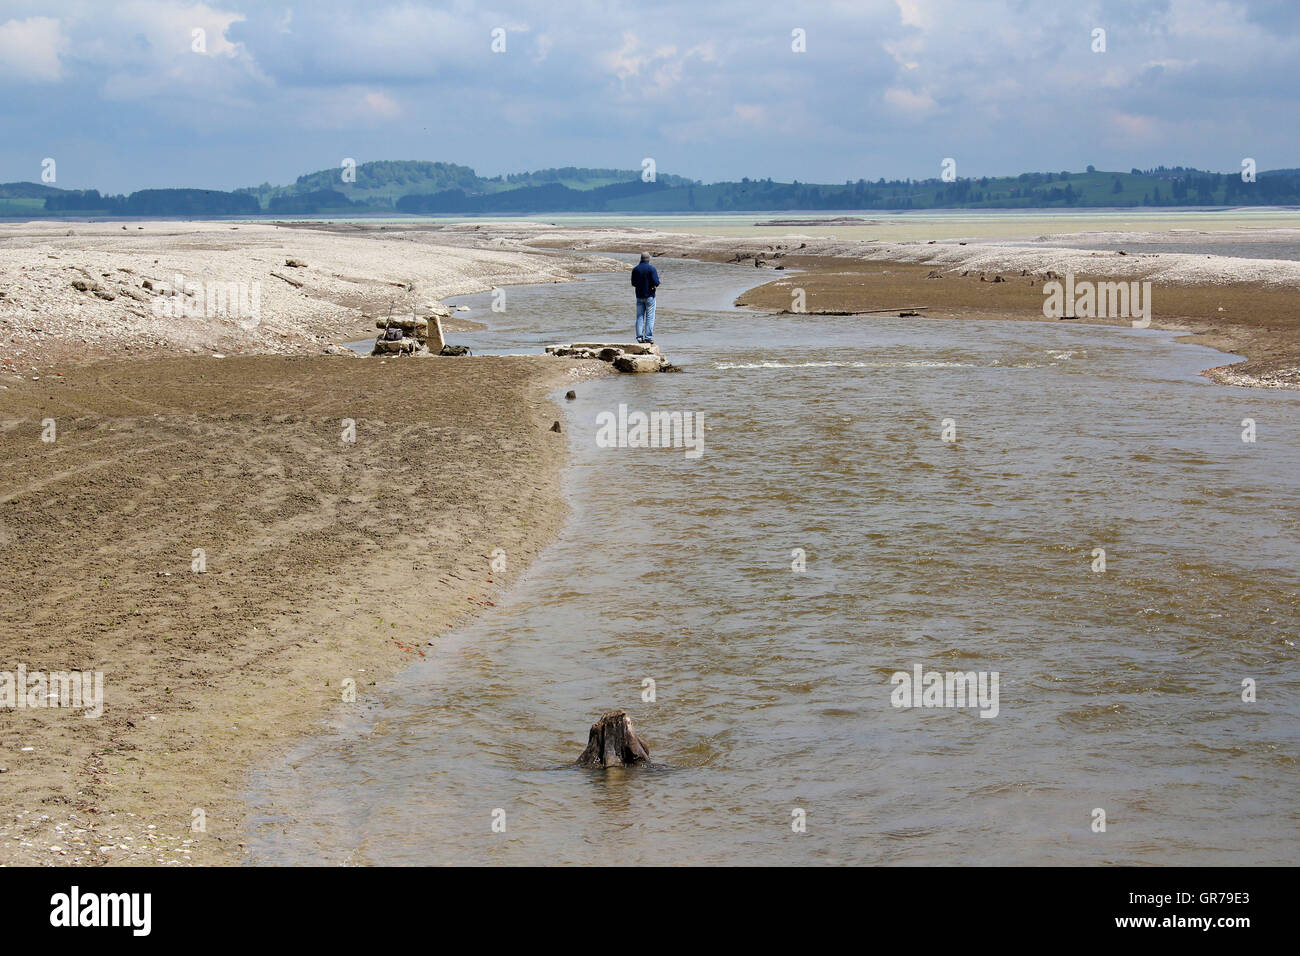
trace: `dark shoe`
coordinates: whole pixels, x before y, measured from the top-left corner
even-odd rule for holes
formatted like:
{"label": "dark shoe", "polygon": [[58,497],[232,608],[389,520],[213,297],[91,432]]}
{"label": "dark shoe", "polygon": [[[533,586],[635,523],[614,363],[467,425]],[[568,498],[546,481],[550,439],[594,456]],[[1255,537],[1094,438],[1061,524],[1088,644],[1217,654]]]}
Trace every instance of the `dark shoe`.
{"label": "dark shoe", "polygon": [[643,340],[642,339],[642,344],[649,344],[653,345],[653,339],[651,338],[647,338]]}

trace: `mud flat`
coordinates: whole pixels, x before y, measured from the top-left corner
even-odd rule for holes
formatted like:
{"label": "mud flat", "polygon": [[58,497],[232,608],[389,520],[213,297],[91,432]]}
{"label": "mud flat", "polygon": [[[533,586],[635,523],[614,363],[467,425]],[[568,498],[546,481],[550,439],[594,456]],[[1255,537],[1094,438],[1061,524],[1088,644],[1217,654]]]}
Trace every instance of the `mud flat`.
{"label": "mud flat", "polygon": [[[554,433],[548,390],[606,369],[603,363],[551,358],[361,359],[338,343],[370,333],[377,317],[440,308],[441,297],[509,284],[569,281],[581,273],[626,266],[596,257],[508,247],[473,235],[333,231],[260,223],[9,223],[0,230],[0,586],[6,657],[0,673],[0,863],[208,863],[240,860],[243,805],[236,799],[248,770],[343,706],[344,680],[363,700],[368,687],[416,658],[440,632],[484,605],[554,533],[563,511],[557,483],[564,438]],[[86,718],[87,708],[4,706],[3,687],[58,673],[103,676],[103,714]],[[231,291],[221,308],[164,309],[177,278]],[[458,313],[443,324],[451,332],[476,325]],[[32,700],[43,705],[47,689],[33,684]],[[499,548],[507,570],[490,570]]]}
{"label": "mud flat", "polygon": [[[246,771],[342,710],[346,680],[363,702],[375,683],[418,658],[440,632],[488,605],[555,533],[564,512],[557,479],[566,438],[549,430],[556,415],[546,393],[606,366],[548,357],[401,360],[254,356],[221,359],[160,357],[65,366],[61,375],[17,383],[0,393],[0,589],[7,672],[103,672],[103,715],[56,707],[0,709],[0,864],[168,864],[237,862],[242,856],[243,806],[238,799]],[[505,572],[491,570],[497,548],[507,561]],[[48,419],[55,423],[54,441],[42,441]]]}

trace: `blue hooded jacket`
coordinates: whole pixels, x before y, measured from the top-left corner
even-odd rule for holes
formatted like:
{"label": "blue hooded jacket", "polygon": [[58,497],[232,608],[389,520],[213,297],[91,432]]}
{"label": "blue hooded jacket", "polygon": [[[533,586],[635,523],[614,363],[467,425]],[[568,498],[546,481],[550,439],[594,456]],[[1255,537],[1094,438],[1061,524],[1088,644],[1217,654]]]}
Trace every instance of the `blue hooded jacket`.
{"label": "blue hooded jacket", "polygon": [[661,283],[656,270],[649,262],[640,262],[631,270],[631,283],[635,288],[637,298],[649,298],[655,296],[655,288]]}

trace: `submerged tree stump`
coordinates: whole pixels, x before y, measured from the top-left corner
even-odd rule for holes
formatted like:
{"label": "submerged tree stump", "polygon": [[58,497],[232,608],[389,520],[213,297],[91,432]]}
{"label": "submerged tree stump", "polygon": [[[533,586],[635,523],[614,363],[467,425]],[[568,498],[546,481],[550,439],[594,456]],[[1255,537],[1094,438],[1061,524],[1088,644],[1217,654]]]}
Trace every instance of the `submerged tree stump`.
{"label": "submerged tree stump", "polygon": [[584,767],[604,767],[636,764],[650,759],[648,749],[635,732],[631,721],[625,710],[614,710],[602,714],[598,721],[591,726],[588,744],[576,763]]}

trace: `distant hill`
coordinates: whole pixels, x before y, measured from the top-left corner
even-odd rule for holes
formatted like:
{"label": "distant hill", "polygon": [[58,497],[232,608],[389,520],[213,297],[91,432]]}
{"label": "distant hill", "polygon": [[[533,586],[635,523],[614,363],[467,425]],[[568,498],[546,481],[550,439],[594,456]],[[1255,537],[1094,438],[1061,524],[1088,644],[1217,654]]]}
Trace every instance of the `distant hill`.
{"label": "distant hill", "polygon": [[1013,177],[960,178],[948,183],[940,179],[855,181],[837,185],[774,182],[770,180],[746,180],[697,186],[609,204],[609,211],[639,211],[912,210],[955,208],[1072,208],[1155,206],[1300,205],[1300,175],[1259,174],[1255,183],[1244,183],[1237,173],[1221,174],[1181,168],[1108,173],[1090,168],[1087,172],[1023,173]]}
{"label": "distant hill", "polygon": [[62,190],[43,184],[27,182],[0,183],[0,217],[17,217],[34,218],[44,214],[46,197],[60,194]]}
{"label": "distant hill", "polygon": [[522,213],[555,211],[586,212],[603,211],[620,202],[644,200],[648,195],[672,191],[674,187],[662,182],[643,182],[639,178],[628,182],[618,182],[586,189],[574,189],[558,181],[542,185],[530,185],[504,191],[473,195],[459,188],[431,194],[409,194],[400,198],[395,205],[396,211],[413,214]]}
{"label": "distant hill", "polygon": [[1057,208],[1300,205],[1300,168],[1259,171],[1255,182],[1243,182],[1239,173],[1213,173],[1181,166],[1128,171],[1030,172],[1004,177],[903,180],[850,180],[842,184],[786,183],[761,178],[706,184],[676,175],[659,174],[653,182],[642,182],[641,171],[566,167],[484,178],[465,165],[424,161],[383,161],[358,164],[344,182],[342,167],[309,173],[284,186],[265,185],[230,191],[194,189],[147,189],[125,196],[102,195],[96,190],[67,190],[36,183],[0,184],[0,216],[25,218],[131,216],[229,217],[394,214],[526,214],[571,212],[646,213],[824,210],[915,210],[961,208]]}
{"label": "distant hill", "polygon": [[50,195],[56,195],[64,191],[55,187],[44,184],[25,182],[13,182],[11,183],[0,184],[0,199],[14,199],[43,198]]}
{"label": "distant hill", "polygon": [[181,188],[177,189],[151,189],[138,191],[127,196],[101,196],[97,190],[79,191],[61,191],[56,195],[47,196],[44,201],[45,212],[52,215],[126,216],[133,217],[156,216],[218,217],[259,215],[262,210],[254,197],[225,191]]}
{"label": "distant hill", "polygon": [[[319,211],[354,210],[358,203],[374,211],[394,210],[402,198],[413,195],[431,195],[458,190],[469,196],[483,196],[533,187],[561,186],[574,191],[590,190],[613,184],[640,180],[641,170],[594,169],[575,167],[556,168],[489,178],[481,177],[470,167],[450,163],[421,161],[376,161],[359,164],[347,171],[352,178],[345,181],[343,166],[322,170],[301,176],[292,185],[278,186],[267,184],[236,191],[256,196],[267,211],[275,211],[277,201],[308,195],[337,194],[328,200],[321,198],[316,207]],[[666,176],[659,179],[667,185],[688,184],[689,180],[679,176]],[[279,203],[279,209],[295,208],[304,213],[300,202]]]}

